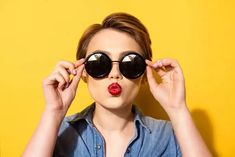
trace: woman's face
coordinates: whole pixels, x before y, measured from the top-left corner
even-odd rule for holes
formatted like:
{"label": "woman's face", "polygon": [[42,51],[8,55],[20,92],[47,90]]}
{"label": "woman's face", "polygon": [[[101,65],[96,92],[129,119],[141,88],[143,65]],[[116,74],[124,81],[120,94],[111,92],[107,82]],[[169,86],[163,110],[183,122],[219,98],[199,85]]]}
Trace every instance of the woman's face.
{"label": "woman's face", "polygon": [[[121,73],[119,69],[119,62],[112,62],[112,68],[110,72],[107,77],[99,79],[94,78],[89,75],[84,71],[83,76],[87,83],[89,91],[91,95],[97,104],[109,109],[119,109],[125,107],[132,104],[134,100],[138,93],[143,75],[136,79],[128,79],[124,77]],[[138,53],[142,55],[141,53],[141,49],[135,40],[130,37],[127,33],[121,32],[111,29],[104,29],[94,35],[89,44],[87,50],[87,56],[98,50],[104,52],[109,56],[112,61],[117,61],[128,51],[133,51]],[[110,94],[109,86],[113,83],[118,83],[121,87],[121,93],[117,95]]]}

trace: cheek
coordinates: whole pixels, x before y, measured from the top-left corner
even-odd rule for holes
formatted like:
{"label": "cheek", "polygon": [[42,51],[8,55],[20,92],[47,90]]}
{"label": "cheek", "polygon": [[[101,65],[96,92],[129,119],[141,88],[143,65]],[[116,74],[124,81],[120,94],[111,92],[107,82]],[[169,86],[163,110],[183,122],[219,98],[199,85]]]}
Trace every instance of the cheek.
{"label": "cheek", "polygon": [[134,98],[138,95],[140,88],[140,82],[136,81],[138,82],[132,82],[128,83],[128,86],[127,84],[125,90],[124,88],[124,93],[123,93],[125,98],[128,99],[132,99],[130,100],[136,99]]}
{"label": "cheek", "polygon": [[104,82],[101,80],[97,80],[99,81],[92,79],[94,78],[92,78],[88,76],[87,79],[87,83],[88,89],[90,93],[90,94],[94,100],[96,100],[100,98],[103,98],[104,92],[106,92],[104,86]]}

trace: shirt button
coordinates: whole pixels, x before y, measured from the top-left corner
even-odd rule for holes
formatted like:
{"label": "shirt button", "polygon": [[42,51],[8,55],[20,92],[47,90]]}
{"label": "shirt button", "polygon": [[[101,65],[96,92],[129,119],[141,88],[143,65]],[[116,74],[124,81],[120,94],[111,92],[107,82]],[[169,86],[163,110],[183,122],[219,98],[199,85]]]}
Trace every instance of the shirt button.
{"label": "shirt button", "polygon": [[100,149],[101,147],[101,145],[96,145],[96,149]]}

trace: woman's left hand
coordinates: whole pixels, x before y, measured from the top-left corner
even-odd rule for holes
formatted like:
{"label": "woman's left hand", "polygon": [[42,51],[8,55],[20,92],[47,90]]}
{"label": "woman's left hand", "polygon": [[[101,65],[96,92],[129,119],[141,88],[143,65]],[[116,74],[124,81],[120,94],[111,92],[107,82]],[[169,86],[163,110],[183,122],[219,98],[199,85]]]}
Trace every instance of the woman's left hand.
{"label": "woman's left hand", "polygon": [[[154,63],[148,60],[146,60],[147,67],[146,72],[147,70],[147,79],[149,84],[150,90],[155,99],[161,104],[165,111],[169,114],[179,109],[186,107],[185,92],[185,83],[183,73],[180,66],[176,60],[168,58],[164,58],[166,59],[161,59],[156,61]],[[159,84],[156,80],[153,75],[153,71],[151,70],[155,70],[160,77],[161,78],[161,82]]]}

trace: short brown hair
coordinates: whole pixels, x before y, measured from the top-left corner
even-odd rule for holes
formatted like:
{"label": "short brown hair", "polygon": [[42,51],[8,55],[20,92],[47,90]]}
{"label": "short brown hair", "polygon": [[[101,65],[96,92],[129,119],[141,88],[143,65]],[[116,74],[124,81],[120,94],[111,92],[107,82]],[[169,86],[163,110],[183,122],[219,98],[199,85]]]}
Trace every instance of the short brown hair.
{"label": "short brown hair", "polygon": [[90,41],[95,34],[101,30],[111,28],[115,30],[128,33],[139,45],[141,48],[145,56],[144,57],[151,60],[152,56],[151,42],[149,34],[145,26],[135,17],[129,14],[125,13],[113,13],[105,18],[102,23],[103,24],[94,24],[87,28],[80,39],[77,50],[76,58],[78,59],[85,58],[87,52],[87,48]]}

